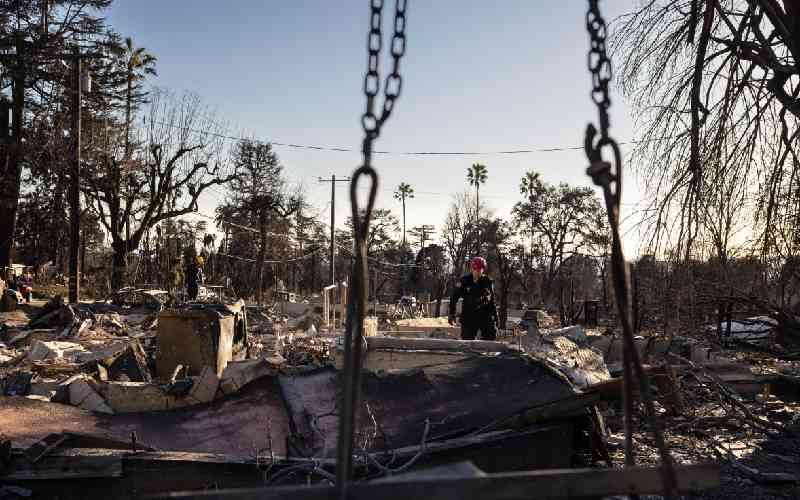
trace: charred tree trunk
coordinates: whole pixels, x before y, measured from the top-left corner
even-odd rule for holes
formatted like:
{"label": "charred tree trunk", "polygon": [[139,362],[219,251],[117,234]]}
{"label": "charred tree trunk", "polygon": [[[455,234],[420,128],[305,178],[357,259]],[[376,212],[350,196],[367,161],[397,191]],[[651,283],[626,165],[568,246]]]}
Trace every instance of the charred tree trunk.
{"label": "charred tree trunk", "polygon": [[117,240],[112,244],[113,252],[112,258],[111,285],[112,291],[116,291],[120,289],[124,280],[125,266],[125,246],[123,241]]}
{"label": "charred tree trunk", "polygon": [[638,270],[635,266],[631,266],[631,270],[633,271],[633,307],[634,329],[634,333],[639,333],[641,330],[642,317],[644,313],[641,295],[640,284],[640,278]]}

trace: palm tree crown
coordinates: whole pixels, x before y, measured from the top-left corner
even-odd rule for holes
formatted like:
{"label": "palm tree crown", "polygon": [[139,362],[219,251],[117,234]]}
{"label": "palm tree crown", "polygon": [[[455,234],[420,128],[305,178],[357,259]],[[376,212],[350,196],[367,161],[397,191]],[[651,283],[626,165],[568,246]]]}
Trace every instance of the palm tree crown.
{"label": "palm tree crown", "polygon": [[488,170],[486,166],[482,164],[474,163],[468,170],[467,178],[470,185],[474,186],[478,189],[480,184],[485,184],[487,180],[488,176]]}
{"label": "palm tree crown", "polygon": [[130,155],[130,130],[132,115],[134,111],[134,102],[137,98],[138,90],[138,83],[148,75],[157,76],[155,67],[157,58],[151,54],[143,47],[135,47],[131,37],[125,37],[122,58],[127,67],[126,76],[127,83],[125,109],[126,113],[125,120],[125,150],[126,160]]}

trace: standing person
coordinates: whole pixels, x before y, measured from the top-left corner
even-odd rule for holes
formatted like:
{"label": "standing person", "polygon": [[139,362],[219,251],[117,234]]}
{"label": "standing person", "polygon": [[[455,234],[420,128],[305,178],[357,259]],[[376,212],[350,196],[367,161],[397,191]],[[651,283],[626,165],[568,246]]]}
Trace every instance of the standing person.
{"label": "standing person", "polygon": [[494,298],[493,283],[492,279],[484,273],[487,267],[486,260],[481,257],[474,257],[470,262],[471,272],[462,277],[456,286],[450,299],[448,320],[451,325],[455,323],[457,301],[463,298],[461,317],[461,336],[463,340],[474,340],[480,329],[482,340],[495,340],[498,317]]}
{"label": "standing person", "polygon": [[199,286],[203,281],[203,276],[202,267],[203,260],[201,256],[197,256],[195,260],[192,263],[187,273],[186,281],[187,285],[187,291],[189,299],[193,301],[197,299],[199,290]]}
{"label": "standing person", "polygon": [[185,280],[183,270],[182,260],[179,256],[172,260],[169,270],[169,288],[170,294],[173,298],[174,301],[178,301],[180,293],[183,288]]}

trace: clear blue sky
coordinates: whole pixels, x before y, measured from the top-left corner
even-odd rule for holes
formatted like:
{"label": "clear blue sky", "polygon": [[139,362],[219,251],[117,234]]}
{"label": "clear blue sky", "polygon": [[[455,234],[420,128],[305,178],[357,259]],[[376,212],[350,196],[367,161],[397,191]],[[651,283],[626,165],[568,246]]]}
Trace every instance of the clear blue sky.
{"label": "clear blue sky", "polygon": [[[597,115],[589,97],[590,79],[586,66],[585,1],[409,1],[403,93],[375,148],[393,151],[486,151],[581,145],[584,126]],[[368,24],[368,1],[303,1],[117,0],[108,17],[110,25],[159,57],[157,86],[197,92],[224,120],[234,125],[231,132],[279,142],[359,148],[361,138],[360,117],[363,108],[362,81],[366,63],[365,42]],[[539,170],[546,181],[589,185],[584,154],[581,150],[508,156],[448,157],[376,155],[375,163],[382,180],[377,205],[401,213],[399,202],[392,198],[392,190],[401,182],[409,182],[418,194],[408,205],[408,227],[425,223],[441,226],[453,193],[466,189],[466,168],[476,160],[487,165],[490,179],[481,189],[482,199],[501,216],[506,216],[518,198],[518,181],[527,169]],[[317,183],[317,176],[349,175],[360,161],[360,154],[276,148],[291,180],[304,182],[311,200],[327,220],[330,185]],[[612,109],[612,134],[621,142],[635,137],[628,107],[617,94]],[[608,20],[634,7],[634,0],[614,0],[600,2]],[[337,191],[337,226],[349,212],[345,183]],[[629,180],[623,195],[628,213],[639,199],[638,188]],[[211,193],[201,202],[201,210],[212,213],[220,194]],[[383,30],[389,30],[395,2],[386,1]],[[389,58],[381,60],[383,75],[389,66]]]}

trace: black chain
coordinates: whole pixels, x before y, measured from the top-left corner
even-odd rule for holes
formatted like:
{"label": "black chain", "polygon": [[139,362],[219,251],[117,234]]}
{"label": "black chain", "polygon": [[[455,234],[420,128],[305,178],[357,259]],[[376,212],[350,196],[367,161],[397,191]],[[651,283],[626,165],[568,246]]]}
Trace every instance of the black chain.
{"label": "black chain", "polygon": [[[361,119],[364,135],[362,146],[363,164],[353,173],[350,188],[351,210],[354,229],[355,252],[348,296],[348,303],[344,343],[343,392],[340,406],[336,481],[340,498],[347,498],[346,486],[351,474],[356,410],[359,404],[362,345],[363,339],[363,323],[366,307],[366,282],[368,274],[367,247],[366,242],[371,218],[378,187],[378,174],[372,166],[373,142],[378,138],[382,127],[393,111],[394,105],[402,90],[402,77],[400,73],[400,62],[406,51],[406,0],[396,0],[393,33],[390,50],[393,60],[392,72],[386,77],[384,88],[384,99],[380,117],[375,114],[375,101],[380,89],[379,61],[383,46],[382,23],[383,0],[370,0],[370,28],[367,40],[368,60],[363,89],[366,99],[366,109]],[[357,195],[358,182],[363,175],[371,181],[366,207],[361,210]]]}
{"label": "black chain", "polygon": [[588,64],[589,70],[592,75],[592,99],[597,106],[600,116],[601,135],[604,139],[608,136],[609,121],[607,112],[611,104],[609,93],[609,84],[612,78],[612,67],[606,51],[607,26],[600,12],[597,0],[590,0],[586,18],[586,23],[590,38],[590,50],[588,54]]}
{"label": "black chain", "polygon": [[[612,66],[606,50],[607,26],[599,10],[598,0],[590,0],[586,18],[586,24],[590,39],[590,49],[588,55],[588,68],[592,76],[592,99],[597,107],[600,127],[600,137],[595,141],[598,131],[592,123],[588,125],[585,134],[584,146],[590,165],[586,172],[603,191],[612,238],[612,272],[615,296],[624,337],[623,362],[623,397],[625,409],[625,446],[626,466],[634,465],[632,444],[633,405],[634,374],[644,401],[648,419],[661,457],[665,498],[672,498],[677,485],[674,467],[664,439],[661,427],[656,415],[648,378],[642,367],[640,357],[635,347],[630,306],[630,279],[622,247],[619,226],[619,218],[622,183],[622,161],[618,144],[609,134],[610,125],[608,111],[610,107],[609,86],[613,76]],[[603,159],[603,148],[610,148],[613,156],[613,164]]]}
{"label": "black chain", "polygon": [[364,92],[366,99],[366,109],[362,117],[362,126],[365,135],[362,147],[365,166],[371,166],[372,143],[379,136],[382,125],[390,117],[395,102],[402,92],[402,76],[400,72],[400,62],[406,51],[406,37],[405,33],[407,0],[396,0],[394,24],[394,29],[390,50],[393,60],[392,72],[387,76],[384,86],[384,99],[382,111],[379,117],[374,113],[375,99],[380,89],[379,63],[383,42],[382,31],[381,27],[382,23],[383,0],[371,0],[370,29],[367,42],[368,56],[368,68],[364,78]]}

